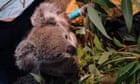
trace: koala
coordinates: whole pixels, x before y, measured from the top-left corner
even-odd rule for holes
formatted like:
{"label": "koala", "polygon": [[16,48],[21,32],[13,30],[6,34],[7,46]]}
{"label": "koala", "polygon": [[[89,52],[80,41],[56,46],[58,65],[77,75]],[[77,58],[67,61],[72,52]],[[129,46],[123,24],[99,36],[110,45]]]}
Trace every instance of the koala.
{"label": "koala", "polygon": [[[21,41],[17,47],[15,51],[16,64],[19,68],[20,69],[30,72],[39,71],[39,73],[42,77],[47,78],[52,78],[56,77],[61,78],[69,78],[77,76],[79,69],[79,65],[77,59],[75,55],[76,50],[77,42],[75,35],[70,31],[70,24],[66,15],[63,13],[61,11],[55,4],[49,3],[44,3],[41,3],[39,7],[37,7],[31,18],[31,23],[32,21],[33,27],[31,31],[30,31],[26,38]],[[50,84],[55,84],[56,83],[53,83]],[[49,79],[47,82],[50,81]],[[57,82],[56,84],[57,84],[59,83]]]}

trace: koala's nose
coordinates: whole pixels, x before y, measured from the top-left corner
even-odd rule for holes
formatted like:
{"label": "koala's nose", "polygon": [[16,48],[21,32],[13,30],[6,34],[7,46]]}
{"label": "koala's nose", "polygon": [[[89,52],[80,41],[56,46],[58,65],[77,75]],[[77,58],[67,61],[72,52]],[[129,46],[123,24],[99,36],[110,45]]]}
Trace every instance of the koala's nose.
{"label": "koala's nose", "polygon": [[74,55],[76,52],[76,48],[74,46],[70,45],[67,47],[67,51],[66,52],[72,55]]}

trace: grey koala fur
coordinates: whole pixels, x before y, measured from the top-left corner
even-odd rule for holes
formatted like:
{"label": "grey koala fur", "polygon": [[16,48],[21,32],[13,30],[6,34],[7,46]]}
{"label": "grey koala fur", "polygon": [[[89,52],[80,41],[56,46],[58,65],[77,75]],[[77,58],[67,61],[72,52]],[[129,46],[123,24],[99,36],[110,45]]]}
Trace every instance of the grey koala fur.
{"label": "grey koala fur", "polygon": [[75,35],[69,30],[70,25],[67,18],[64,13],[61,12],[60,9],[57,8],[57,6],[51,3],[43,3],[38,7],[37,7],[34,13],[31,18],[31,21],[34,27],[32,29],[26,38],[22,41],[20,43],[17,47],[15,52],[16,64],[19,68],[30,72],[35,71],[39,71],[39,75],[45,74],[45,75],[53,77],[60,77],[64,78],[64,79],[68,77],[68,79],[77,75],[79,68],[78,62],[74,54],[76,51],[76,45],[77,43]]}

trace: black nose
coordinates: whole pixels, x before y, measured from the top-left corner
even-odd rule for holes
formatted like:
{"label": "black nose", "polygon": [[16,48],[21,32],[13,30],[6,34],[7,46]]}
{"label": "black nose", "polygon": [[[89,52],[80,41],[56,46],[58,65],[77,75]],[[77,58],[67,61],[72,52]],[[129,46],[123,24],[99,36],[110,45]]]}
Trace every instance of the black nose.
{"label": "black nose", "polygon": [[67,47],[67,53],[72,54],[70,55],[74,55],[76,52],[76,48],[74,46],[70,45]]}

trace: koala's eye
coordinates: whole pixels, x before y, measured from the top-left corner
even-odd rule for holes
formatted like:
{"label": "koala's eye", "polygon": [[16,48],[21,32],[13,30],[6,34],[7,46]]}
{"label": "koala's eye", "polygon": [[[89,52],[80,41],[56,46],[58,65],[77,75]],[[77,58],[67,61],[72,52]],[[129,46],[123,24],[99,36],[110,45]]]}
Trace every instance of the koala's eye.
{"label": "koala's eye", "polygon": [[68,39],[68,37],[69,36],[65,35],[65,39]]}

